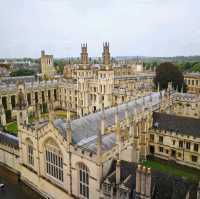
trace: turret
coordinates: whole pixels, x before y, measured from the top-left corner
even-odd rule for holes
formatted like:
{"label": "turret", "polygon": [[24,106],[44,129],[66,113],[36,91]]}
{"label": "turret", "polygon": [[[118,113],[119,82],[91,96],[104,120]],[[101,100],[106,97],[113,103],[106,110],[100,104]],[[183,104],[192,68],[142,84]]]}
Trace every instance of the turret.
{"label": "turret", "polygon": [[108,42],[104,42],[106,43],[103,43],[103,51],[102,55],[103,63],[103,67],[106,69],[111,69],[110,60],[109,44]]}
{"label": "turret", "polygon": [[81,44],[81,64],[84,65],[88,65],[88,58],[87,47],[87,43],[83,44]]}
{"label": "turret", "polygon": [[18,126],[25,124],[28,124],[28,105],[26,97],[25,83],[22,81],[18,81],[17,84],[17,101],[16,105],[17,117],[17,122]]}

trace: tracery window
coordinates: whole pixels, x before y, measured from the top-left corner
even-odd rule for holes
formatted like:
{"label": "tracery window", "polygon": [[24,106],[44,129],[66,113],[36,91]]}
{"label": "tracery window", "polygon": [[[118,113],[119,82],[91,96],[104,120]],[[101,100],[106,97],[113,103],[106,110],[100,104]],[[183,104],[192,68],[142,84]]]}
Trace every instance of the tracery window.
{"label": "tracery window", "polygon": [[62,154],[60,150],[60,149],[53,145],[49,144],[46,145],[45,155],[45,159],[46,163],[45,162],[46,168],[46,174],[51,177],[55,178],[55,179],[60,181],[63,182],[63,161]]}
{"label": "tracery window", "polygon": [[34,166],[34,153],[33,144],[30,142],[28,142],[27,147],[27,161],[29,165]]}
{"label": "tracery window", "polygon": [[89,197],[89,171],[88,169],[84,164],[80,163],[79,166],[79,192],[81,197],[86,198],[88,199]]}

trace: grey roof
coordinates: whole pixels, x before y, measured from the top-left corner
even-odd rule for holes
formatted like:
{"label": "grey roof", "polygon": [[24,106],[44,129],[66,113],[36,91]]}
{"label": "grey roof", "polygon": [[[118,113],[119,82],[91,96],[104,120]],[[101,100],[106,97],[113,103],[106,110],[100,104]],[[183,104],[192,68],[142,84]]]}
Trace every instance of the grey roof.
{"label": "grey roof", "polygon": [[[151,198],[154,199],[184,199],[189,191],[190,195],[188,199],[196,199],[197,193],[198,183],[194,181],[190,181],[181,177],[170,175],[159,171],[154,169],[151,169]],[[133,162],[129,162],[121,160],[120,163],[120,183],[122,184],[130,190],[130,198],[135,198],[136,178],[136,176],[137,164]],[[107,175],[104,179],[104,181],[108,180],[115,188],[116,184],[116,160],[113,160],[113,162]]]}
{"label": "grey roof", "polygon": [[[111,134],[103,135],[102,138],[102,143],[101,148],[103,152],[107,151],[113,147],[115,145],[116,141],[116,134],[114,133],[109,133]],[[97,136],[95,136],[97,135],[93,136],[89,138],[84,139],[79,142],[78,145],[83,147],[84,148],[88,149],[92,151],[96,151],[97,150],[96,148],[96,144]]]}
{"label": "grey roof", "polygon": [[180,134],[189,135],[191,135],[195,137],[200,137],[200,119],[198,119],[187,117],[173,115],[165,114],[167,113],[162,113],[154,112],[153,115],[153,127],[157,129],[169,131],[174,131]]}
{"label": "grey roof", "polygon": [[15,148],[19,148],[19,141],[17,137],[13,135],[6,133],[0,131],[0,143],[1,143],[11,146]]}
{"label": "grey roof", "polygon": [[[91,142],[95,140],[97,135],[101,130],[101,125],[102,111],[94,113],[88,115],[72,121],[71,123],[72,133],[72,139],[75,144],[84,145],[82,144],[84,141],[84,144],[89,143],[88,147],[93,149]],[[159,103],[160,97],[159,99],[160,95],[159,93],[151,93],[151,96],[150,94],[142,98],[140,98],[136,100],[128,102],[128,104],[123,104],[118,106],[118,110],[119,120],[123,120],[125,117],[125,111],[128,109],[129,114],[135,114],[143,109],[145,103],[145,106],[149,105],[150,102],[152,107],[153,106]],[[105,110],[104,109],[105,115],[105,125],[106,127],[115,125],[114,124],[114,120],[116,111],[116,107],[112,107]],[[55,126],[64,137],[66,137],[66,123],[63,119],[58,119],[53,122]],[[107,145],[106,142],[108,142],[112,143],[115,138],[111,136],[103,139],[103,144]]]}
{"label": "grey roof", "polygon": [[33,82],[35,80],[35,76],[22,76],[18,77],[5,77],[0,80],[4,83],[11,84],[17,84],[15,83],[19,80],[22,80],[26,82]]}

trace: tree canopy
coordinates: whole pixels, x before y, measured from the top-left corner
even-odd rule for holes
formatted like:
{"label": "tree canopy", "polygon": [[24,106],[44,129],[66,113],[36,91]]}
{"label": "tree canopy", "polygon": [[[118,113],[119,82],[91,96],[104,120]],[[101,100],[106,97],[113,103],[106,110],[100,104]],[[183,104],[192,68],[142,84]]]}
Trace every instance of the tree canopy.
{"label": "tree canopy", "polygon": [[169,62],[164,62],[166,63],[162,63],[157,67],[156,71],[156,75],[154,79],[154,83],[157,89],[158,84],[160,87],[160,89],[167,89],[168,85],[168,82],[172,82],[172,85],[175,90],[178,86],[178,89],[180,92],[183,86],[184,91],[186,90],[186,86],[184,82],[184,78],[182,73],[179,69],[178,67],[173,64]]}
{"label": "tree canopy", "polygon": [[35,71],[30,69],[19,69],[12,71],[10,74],[10,76],[14,77],[17,76],[30,76],[35,75]]}
{"label": "tree canopy", "polygon": [[192,68],[192,71],[195,72],[200,72],[200,63],[195,64]]}

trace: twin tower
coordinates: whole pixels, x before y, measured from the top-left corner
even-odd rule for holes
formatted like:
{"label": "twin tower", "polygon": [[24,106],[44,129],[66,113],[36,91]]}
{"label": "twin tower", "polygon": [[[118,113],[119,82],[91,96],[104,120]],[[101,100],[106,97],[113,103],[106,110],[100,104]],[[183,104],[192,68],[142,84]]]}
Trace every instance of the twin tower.
{"label": "twin tower", "polygon": [[[109,42],[105,42],[104,44],[103,42],[103,54],[102,52],[103,65],[110,65],[110,57],[109,46]],[[83,44],[81,44],[81,64],[86,65],[88,64],[88,58],[87,47],[87,43]]]}

